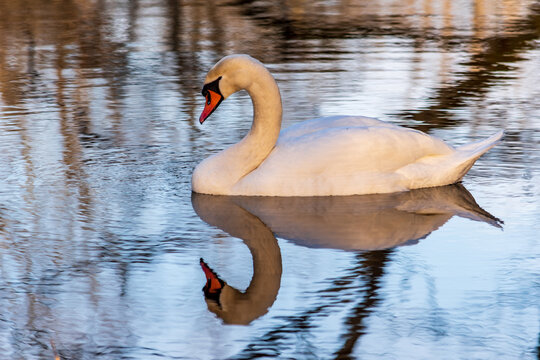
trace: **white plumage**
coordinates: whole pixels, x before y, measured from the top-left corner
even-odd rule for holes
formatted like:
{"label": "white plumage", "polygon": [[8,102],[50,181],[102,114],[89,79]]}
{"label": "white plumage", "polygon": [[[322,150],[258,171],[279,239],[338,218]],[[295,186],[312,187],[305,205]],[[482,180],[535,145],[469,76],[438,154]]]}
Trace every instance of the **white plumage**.
{"label": "white plumage", "polygon": [[218,82],[220,95],[225,99],[234,92],[244,89],[250,94],[254,105],[254,116],[252,129],[240,142],[205,160],[196,167],[192,179],[192,190],[199,193],[227,195],[296,196],[317,196],[386,193],[425,187],[441,186],[458,182],[480,156],[494,146],[503,135],[502,131],[485,140],[456,148],[445,144],[442,140],[419,131],[389,124],[373,118],[348,116],[319,118],[299,123],[280,132],[281,120],[281,99],[275,80],[261,63],[247,55],[233,55],[220,60],[208,73],[205,83]]}

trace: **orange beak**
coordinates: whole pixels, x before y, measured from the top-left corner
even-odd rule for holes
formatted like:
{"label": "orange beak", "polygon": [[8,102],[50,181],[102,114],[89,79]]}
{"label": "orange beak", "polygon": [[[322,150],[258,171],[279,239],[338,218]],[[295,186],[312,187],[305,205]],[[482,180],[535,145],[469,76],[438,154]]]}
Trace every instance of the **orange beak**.
{"label": "orange beak", "polygon": [[205,93],[206,101],[205,106],[202,113],[201,114],[199,120],[200,124],[202,124],[216,109],[223,100],[223,96],[220,94],[211,90],[207,90],[206,95]]}

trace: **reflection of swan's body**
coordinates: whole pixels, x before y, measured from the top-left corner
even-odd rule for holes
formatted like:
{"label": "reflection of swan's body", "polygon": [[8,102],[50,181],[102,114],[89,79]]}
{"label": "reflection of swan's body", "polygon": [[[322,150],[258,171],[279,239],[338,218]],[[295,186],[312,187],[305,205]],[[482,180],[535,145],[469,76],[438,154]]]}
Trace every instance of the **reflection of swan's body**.
{"label": "reflection of swan's body", "polygon": [[247,136],[240,142],[213,156],[206,159],[196,167],[191,181],[194,192],[221,195],[315,196],[385,193],[451,184],[460,180],[480,156],[492,147],[502,136],[502,131],[486,140],[455,148],[436,138],[415,130],[403,128],[374,119],[362,117],[333,117],[310,120],[293,126],[280,133],[282,110],[280,94],[275,80],[260,62],[246,55],[233,55],[220,60],[208,73],[203,90],[207,100],[205,108],[200,118],[201,123],[213,112],[222,101],[235,92],[245,89],[252,98],[254,109],[253,125]]}
{"label": "reflection of swan's body", "polygon": [[[479,207],[470,193],[461,184],[442,187],[419,189],[401,193],[340,197],[271,197],[217,196],[192,193],[192,204],[198,215],[207,223],[220,228],[233,236],[243,239],[253,256],[253,278],[245,292],[240,292],[218,279],[217,275],[202,262],[203,269],[210,281],[205,288],[208,308],[227,323],[246,324],[266,313],[276,298],[280,285],[282,268],[280,251],[275,236],[291,240],[301,245],[352,250],[368,250],[389,248],[425,237],[455,215],[489,223],[498,227],[500,221]],[[214,283],[213,289],[209,289],[212,279]]]}
{"label": "reflection of swan's body", "polygon": [[[241,207],[231,203],[225,197],[216,197],[209,202],[206,198],[197,197],[195,193],[192,199],[193,206],[199,216],[204,219],[207,223],[218,227],[235,237],[243,239],[250,251],[253,258],[253,277],[245,292],[241,292],[224,282],[222,287],[218,293],[216,299],[207,298],[207,304],[209,309],[229,324],[247,324],[266,313],[275,300],[280,286],[282,269],[281,254],[277,241],[270,229],[255,216],[246,211]],[[206,265],[201,261],[204,270]]]}
{"label": "reflection of swan's body", "polygon": [[[220,227],[233,220],[228,209],[242,208],[262,221],[276,236],[290,240],[302,245],[313,247],[322,247],[352,250],[371,250],[388,248],[423,238],[444,224],[455,215],[489,223],[499,227],[499,220],[480,208],[472,196],[463,186],[458,184],[440,187],[413,190],[409,192],[342,197],[273,197],[213,196],[194,194],[194,205],[199,216],[207,222]],[[221,212],[223,223],[212,222],[207,219],[218,216],[217,212]],[[202,203],[207,211],[200,211]],[[234,222],[242,221],[235,218]]]}

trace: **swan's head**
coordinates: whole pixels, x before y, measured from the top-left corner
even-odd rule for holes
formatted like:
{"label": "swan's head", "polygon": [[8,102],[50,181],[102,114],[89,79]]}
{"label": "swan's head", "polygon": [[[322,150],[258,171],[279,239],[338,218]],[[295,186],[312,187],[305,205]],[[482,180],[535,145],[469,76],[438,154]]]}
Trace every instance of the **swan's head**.
{"label": "swan's head", "polygon": [[221,280],[215,272],[200,258],[200,264],[207,278],[207,282],[203,289],[205,299],[208,309],[220,318],[227,324],[247,325],[257,318],[267,313],[269,307],[273,302],[278,292],[270,293],[271,302],[265,301],[267,299],[255,296],[251,297],[248,293],[247,289],[245,294],[230,286],[225,282]]}
{"label": "swan's head", "polygon": [[231,55],[223,58],[211,68],[207,75],[202,90],[202,94],[206,99],[204,110],[201,114],[199,120],[201,124],[215,111],[222,101],[232,94],[243,89],[248,89],[253,81],[253,80],[264,73],[268,73],[263,64],[257,60],[248,55]]}
{"label": "swan's head", "polygon": [[206,263],[201,257],[200,264],[202,269],[206,276],[207,282],[203,288],[204,293],[206,298],[216,301],[219,305],[219,299],[222,291],[225,285],[224,281],[222,281],[219,277]]}

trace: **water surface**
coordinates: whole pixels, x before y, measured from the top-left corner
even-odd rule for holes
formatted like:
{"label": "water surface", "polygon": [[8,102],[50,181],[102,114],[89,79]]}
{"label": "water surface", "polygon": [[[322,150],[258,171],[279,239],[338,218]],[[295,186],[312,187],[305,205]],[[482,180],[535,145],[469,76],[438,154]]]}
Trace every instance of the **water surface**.
{"label": "water surface", "polygon": [[[339,358],[386,359],[538,359],[540,350],[540,187],[540,6],[535,1],[367,1],[337,2],[191,1],[0,1],[0,322],[0,355],[14,359],[110,359]],[[238,140],[249,130],[252,107],[246,93],[229,97],[202,127],[196,121],[205,101],[199,93],[207,70],[224,55],[246,52],[266,63],[279,83],[284,103],[284,127],[312,117],[342,114],[366,115],[425,131],[457,146],[506,129],[505,140],[478,161],[460,185],[400,194],[314,199],[269,199],[205,197],[191,194],[190,177],[196,163]],[[198,259],[202,258],[227,286],[220,303],[206,298],[201,290],[206,281]]]}

